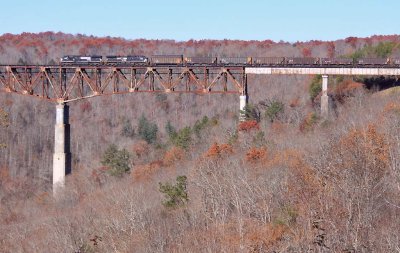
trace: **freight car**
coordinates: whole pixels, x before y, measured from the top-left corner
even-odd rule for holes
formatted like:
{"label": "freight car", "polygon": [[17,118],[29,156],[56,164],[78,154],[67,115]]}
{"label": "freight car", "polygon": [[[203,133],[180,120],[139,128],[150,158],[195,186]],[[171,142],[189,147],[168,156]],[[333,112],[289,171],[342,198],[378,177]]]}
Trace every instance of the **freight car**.
{"label": "freight car", "polygon": [[221,57],[219,61],[220,64],[229,65],[245,65],[252,64],[252,57]]}
{"label": "freight car", "polygon": [[285,58],[283,57],[252,57],[252,65],[258,66],[257,65],[275,66],[279,66],[284,65],[285,61]]}
{"label": "freight car", "polygon": [[362,66],[369,65],[389,65],[390,63],[390,59],[386,58],[363,58],[355,60],[355,64],[360,65],[364,65]]}
{"label": "freight car", "polygon": [[291,66],[311,65],[318,65],[319,63],[319,58],[313,58],[307,57],[309,58],[291,57],[286,57],[285,60],[285,64]]}
{"label": "freight car", "polygon": [[154,55],[150,57],[150,60],[151,64],[156,65],[178,65],[183,64],[183,55]]}
{"label": "freight car", "polygon": [[194,57],[186,57],[184,58],[184,62],[188,65],[202,65],[217,64],[217,57],[202,57],[196,56]]}
{"label": "freight car", "polygon": [[349,66],[353,65],[353,59],[351,58],[320,58],[320,64],[326,66],[324,65],[345,66]]}
{"label": "freight car", "polygon": [[390,59],[390,64],[395,65],[400,65],[400,58],[394,58]]}
{"label": "freight car", "polygon": [[116,66],[120,65],[127,66],[145,65],[176,66],[197,66],[201,65],[230,66],[247,66],[296,67],[304,66],[309,67],[326,67],[330,66],[343,67],[370,66],[378,66],[395,67],[400,65],[400,58],[362,58],[358,59],[346,58],[319,58],[283,57],[217,57],[208,57],[204,56],[186,57],[182,55],[154,55],[149,58],[141,55],[121,56],[108,56],[104,57],[95,55],[91,56],[68,55],[60,58],[60,65],[100,65],[100,64]]}

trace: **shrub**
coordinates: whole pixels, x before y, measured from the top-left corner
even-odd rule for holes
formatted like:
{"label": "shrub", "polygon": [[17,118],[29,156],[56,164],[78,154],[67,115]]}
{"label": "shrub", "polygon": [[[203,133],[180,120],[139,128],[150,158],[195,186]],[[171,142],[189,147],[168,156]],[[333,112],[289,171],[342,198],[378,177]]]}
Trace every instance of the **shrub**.
{"label": "shrub", "polygon": [[267,104],[267,108],[265,112],[265,116],[269,119],[271,123],[278,119],[280,115],[284,112],[284,105],[282,102],[278,101],[272,101]]}
{"label": "shrub", "polygon": [[[4,128],[8,127],[10,123],[9,118],[9,114],[1,108],[0,109],[0,127],[4,127]],[[0,142],[0,149],[5,148],[8,146],[4,143]]]}
{"label": "shrub", "polygon": [[[366,173],[370,173],[369,176],[375,175],[378,177],[382,177],[384,171],[388,168],[390,159],[389,160],[390,155],[389,154],[390,146],[384,134],[378,132],[377,127],[371,123],[364,129],[353,129],[346,135],[342,137],[337,148],[342,154],[341,161],[345,167],[360,173],[361,174]],[[376,178],[374,182],[379,181]]]}
{"label": "shrub", "polygon": [[140,181],[145,182],[149,182],[153,176],[154,177],[161,170],[164,165],[165,164],[161,161],[154,161],[152,162],[147,164],[136,166],[135,167],[131,174],[134,181],[138,182]]}
{"label": "shrub", "polygon": [[263,159],[266,157],[266,150],[265,148],[261,148],[253,147],[246,153],[246,160],[249,162],[254,163]]}
{"label": "shrub", "polygon": [[165,111],[167,111],[169,108],[169,104],[167,99],[167,95],[164,93],[157,93],[157,95],[155,97],[156,100],[158,105]]}
{"label": "shrub", "polygon": [[192,131],[190,127],[186,127],[182,129],[181,129],[172,140],[173,144],[176,146],[186,150],[187,149],[188,149],[191,143],[192,139],[191,135],[192,133]]}
{"label": "shrub", "polygon": [[149,154],[150,149],[150,145],[145,141],[141,140],[143,141],[139,141],[134,144],[133,149],[134,155],[135,155],[139,158],[144,157]]}
{"label": "shrub", "polygon": [[352,54],[347,57],[349,57],[354,59],[357,60],[364,57],[376,57],[385,58],[391,55],[394,48],[395,48],[396,44],[397,43],[391,42],[380,42],[378,45],[374,46],[367,45],[360,49],[356,51]]}
{"label": "shrub", "polygon": [[172,125],[170,121],[168,121],[165,127],[165,130],[168,135],[170,139],[174,139],[175,138],[177,134],[176,130],[173,125]]}
{"label": "shrub", "polygon": [[127,137],[130,138],[134,137],[135,133],[134,129],[130,121],[131,120],[125,120],[125,122],[124,122],[122,127],[121,134],[123,137]]}
{"label": "shrub", "polygon": [[313,79],[309,87],[309,94],[312,101],[317,97],[322,90],[322,76],[320,75],[316,75]]}
{"label": "shrub", "polygon": [[1,108],[0,109],[0,126],[3,127],[8,127],[10,123],[9,120],[9,114]]}
{"label": "shrub", "polygon": [[157,138],[157,134],[158,128],[156,124],[149,122],[145,116],[143,115],[142,115],[139,121],[138,129],[138,133],[141,138],[150,144],[155,142],[155,141]]}
{"label": "shrub", "polygon": [[204,116],[201,121],[199,120],[196,121],[194,127],[193,125],[193,130],[197,137],[199,138],[202,136],[200,135],[202,130],[205,129],[209,122],[209,120],[207,116]]}
{"label": "shrub", "polygon": [[225,154],[229,154],[233,153],[233,149],[232,145],[228,144],[222,144],[214,143],[209,149],[206,153],[205,157],[220,157]]}
{"label": "shrub", "polygon": [[247,104],[244,108],[244,110],[240,111],[240,114],[243,115],[246,120],[256,120],[258,123],[260,120],[260,113],[259,109],[255,106],[251,104]]}
{"label": "shrub", "polygon": [[239,131],[249,131],[253,129],[259,129],[259,125],[257,121],[255,120],[249,120],[241,122],[240,121],[238,128]]}
{"label": "shrub", "polygon": [[307,114],[307,115],[303,120],[300,125],[300,131],[302,132],[306,132],[312,129],[313,129],[314,124],[317,122],[318,118],[316,114],[312,112],[311,112]]}
{"label": "shrub", "polygon": [[164,195],[166,199],[162,203],[165,207],[174,208],[180,206],[182,206],[188,202],[189,200],[187,192],[187,177],[185,176],[178,176],[176,179],[176,184],[174,185],[167,183],[165,184],[159,183],[159,191],[164,194]]}
{"label": "shrub", "polygon": [[210,126],[215,126],[219,124],[218,116],[215,116],[211,118],[210,123],[209,121]]}
{"label": "shrub", "polygon": [[182,160],[184,156],[184,151],[182,148],[178,147],[173,147],[170,149],[165,153],[163,161],[165,165],[171,165],[176,162]]}
{"label": "shrub", "polygon": [[239,135],[238,137],[238,131],[236,130],[231,131],[233,132],[228,132],[228,144],[231,145],[235,143],[238,139]]}
{"label": "shrub", "polygon": [[389,42],[391,41],[387,42],[381,42],[374,48],[374,52],[377,57],[385,58],[391,55],[393,48],[397,45],[393,42]]}
{"label": "shrub", "polygon": [[264,145],[266,141],[265,138],[265,133],[262,131],[258,131],[260,132],[257,132],[255,136],[253,138],[253,143],[258,146],[260,146]]}
{"label": "shrub", "polygon": [[102,165],[106,166],[109,168],[107,172],[112,175],[115,176],[122,176],[122,175],[130,170],[130,155],[128,151],[124,149],[120,150],[118,149],[116,145],[113,144],[109,146],[105,152],[101,161]]}

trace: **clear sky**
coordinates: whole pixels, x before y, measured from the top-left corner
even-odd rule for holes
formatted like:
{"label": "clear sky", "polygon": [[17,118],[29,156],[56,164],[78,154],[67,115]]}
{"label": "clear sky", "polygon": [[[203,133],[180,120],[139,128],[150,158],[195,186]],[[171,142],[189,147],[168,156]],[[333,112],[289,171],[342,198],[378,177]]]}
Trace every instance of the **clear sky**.
{"label": "clear sky", "polygon": [[7,33],[58,31],[75,34],[80,33],[90,35],[120,37],[131,39],[141,38],[152,39],[174,39],[179,41],[191,39],[225,39],[258,40],[271,39],[275,41],[283,40],[291,42],[313,40],[333,40],[352,36],[365,37],[377,34],[381,35],[400,34],[400,0],[243,0],[185,0],[140,0],[2,0],[0,6],[1,10],[0,19],[0,34]]}

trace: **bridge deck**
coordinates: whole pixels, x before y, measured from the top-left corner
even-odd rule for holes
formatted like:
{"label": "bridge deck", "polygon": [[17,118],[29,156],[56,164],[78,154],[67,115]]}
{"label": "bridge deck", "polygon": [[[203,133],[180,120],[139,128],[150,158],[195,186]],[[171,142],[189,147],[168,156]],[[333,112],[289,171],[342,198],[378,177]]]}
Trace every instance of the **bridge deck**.
{"label": "bridge deck", "polygon": [[302,67],[245,67],[245,74],[256,74],[279,75],[311,75],[315,74],[326,75],[366,75],[373,76],[371,75],[385,76],[400,75],[400,68],[380,68],[368,67],[362,68],[358,67],[354,68],[344,67],[343,68],[337,67],[322,68]]}

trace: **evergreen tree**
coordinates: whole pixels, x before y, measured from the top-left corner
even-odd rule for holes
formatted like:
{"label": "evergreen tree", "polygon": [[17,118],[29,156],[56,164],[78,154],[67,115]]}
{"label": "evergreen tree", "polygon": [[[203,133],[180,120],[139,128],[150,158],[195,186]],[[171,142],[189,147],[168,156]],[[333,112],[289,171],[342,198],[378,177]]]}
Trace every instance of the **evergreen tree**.
{"label": "evergreen tree", "polygon": [[159,191],[165,195],[166,200],[164,202],[163,200],[163,205],[167,207],[174,207],[181,206],[187,203],[189,200],[187,192],[187,177],[185,176],[178,176],[176,179],[177,184],[173,185],[169,183],[164,184],[160,183],[159,184]]}
{"label": "evergreen tree", "polygon": [[101,161],[102,165],[109,167],[108,171],[111,175],[116,176],[122,176],[122,175],[130,170],[130,155],[128,151],[124,149],[120,150],[118,149],[116,145],[113,144],[109,146],[105,152]]}
{"label": "evergreen tree", "polygon": [[157,133],[158,129],[157,125],[148,121],[146,117],[142,114],[142,115],[139,121],[138,130],[139,136],[149,144],[154,143],[157,137]]}

